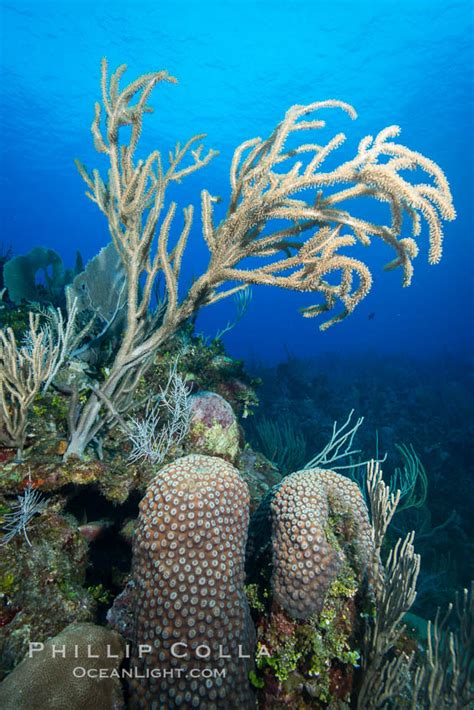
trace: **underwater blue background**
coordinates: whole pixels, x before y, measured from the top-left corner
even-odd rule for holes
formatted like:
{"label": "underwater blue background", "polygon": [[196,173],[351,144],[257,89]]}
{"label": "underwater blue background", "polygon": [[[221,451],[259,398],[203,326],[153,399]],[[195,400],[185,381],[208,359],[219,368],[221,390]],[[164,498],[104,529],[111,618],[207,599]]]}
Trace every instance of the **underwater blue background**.
{"label": "underwater blue background", "polygon": [[[435,160],[443,168],[451,184],[458,216],[456,222],[446,224],[444,258],[438,266],[427,265],[427,230],[423,229],[412,287],[402,290],[400,272],[382,273],[381,266],[393,256],[376,242],[363,254],[376,280],[369,296],[348,320],[320,334],[317,321],[302,319],[297,310],[315,299],[267,288],[253,288],[253,302],[242,323],[224,338],[231,355],[272,362],[285,358],[288,351],[302,356],[331,351],[395,353],[424,358],[447,353],[463,358],[472,353],[474,252],[473,245],[473,2],[368,1],[200,1],[111,2],[19,0],[1,2],[1,70],[2,74],[0,223],[4,248],[11,244],[16,255],[41,244],[57,250],[71,267],[78,248],[87,261],[109,240],[106,220],[84,194],[84,185],[72,162],[78,156],[89,168],[106,166],[93,148],[90,130],[94,101],[99,100],[100,57],[107,56],[112,69],[124,62],[129,65],[128,80],[151,70],[166,69],[180,80],[178,86],[160,85],[151,98],[156,114],[146,117],[141,146],[144,155],[157,146],[163,152],[196,133],[207,132],[206,146],[221,151],[210,165],[184,181],[172,194],[182,207],[191,202],[198,206],[202,187],[226,201],[229,194],[229,165],[234,148],[249,137],[268,135],[290,105],[335,97],[353,104],[360,116],[355,123],[335,112],[328,114],[329,135],[344,129],[349,139],[340,151],[341,159],[350,158],[360,138],[395,123],[402,127],[401,142]],[[187,255],[186,278],[205,268],[206,256],[197,209]],[[196,327],[211,336],[235,314],[231,300],[203,311]],[[370,204],[365,214],[370,219],[374,209]]]}

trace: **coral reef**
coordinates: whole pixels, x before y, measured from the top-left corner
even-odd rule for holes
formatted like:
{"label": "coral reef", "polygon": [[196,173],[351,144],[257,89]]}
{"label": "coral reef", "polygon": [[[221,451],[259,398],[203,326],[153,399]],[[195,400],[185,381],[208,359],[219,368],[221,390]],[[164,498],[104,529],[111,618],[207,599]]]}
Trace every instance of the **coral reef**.
{"label": "coral reef", "polygon": [[246,482],[249,488],[250,500],[250,512],[253,514],[258,507],[262,499],[269,491],[269,490],[281,480],[281,473],[272,462],[268,461],[262,453],[255,451],[247,444],[241,454],[236,465],[242,477]]}
{"label": "coral reef", "polygon": [[[0,481],[0,494],[12,494],[22,488],[30,473],[35,487],[45,492],[68,492],[71,498],[82,489],[87,489],[91,497],[100,494],[114,503],[124,503],[135,489],[144,490],[152,473],[152,469],[145,464],[140,465],[128,464],[126,459],[117,459],[106,462],[96,461],[80,461],[74,458],[64,463],[55,449],[50,454],[41,452],[37,459],[29,459],[27,463],[19,464],[11,460],[4,464]],[[11,449],[10,458],[15,454]]]}
{"label": "coral reef", "polygon": [[[472,405],[474,398],[472,363],[455,358],[440,356],[428,362],[398,355],[355,354],[323,355],[306,360],[292,356],[274,368],[259,366],[252,371],[263,382],[259,388],[259,415],[277,423],[282,412],[304,438],[307,452],[322,450],[331,436],[334,420],[342,421],[352,407],[364,415],[364,422],[357,432],[355,448],[361,451],[345,464],[358,463],[360,459],[388,455],[383,469],[391,480],[397,468],[403,471],[408,467],[416,485],[411,503],[424,501],[420,507],[406,508],[404,495],[388,533],[388,544],[394,544],[397,536],[403,537],[409,531],[416,530],[416,546],[422,557],[417,597],[414,603],[416,613],[426,618],[435,616],[437,607],[447,605],[458,588],[468,587],[474,573],[473,541],[471,520],[474,501],[474,479],[471,474],[473,463],[470,442],[473,438]],[[243,422],[247,439],[254,448],[260,448],[260,439],[254,425],[260,420],[254,417]],[[404,442],[410,452],[415,451],[418,462],[406,459]],[[402,482],[394,480],[393,487],[398,488]],[[354,472],[347,468],[341,472],[350,475]]]}
{"label": "coral reef", "polygon": [[130,461],[146,460],[155,465],[161,464],[172,450],[176,449],[185,438],[189,431],[191,420],[191,403],[189,395],[189,388],[183,377],[178,372],[178,357],[170,368],[165,386],[160,388],[156,397],[148,397],[144,414],[140,417],[130,417],[122,424],[132,444],[132,450],[128,457]]}
{"label": "coral reef", "polygon": [[[134,646],[131,664],[143,672],[146,668],[161,666],[186,669],[182,674],[169,678],[132,679],[130,683],[131,707],[149,708],[155,699],[164,707],[246,708],[251,701],[251,690],[247,677],[252,664],[254,633],[244,592],[244,554],[247,535],[249,497],[247,487],[233,467],[220,459],[192,454],[164,467],[152,481],[140,506],[140,514],[135,538],[132,577],[137,586],[134,592]],[[223,677],[211,677],[200,681],[186,670],[207,668],[208,664],[225,671]],[[140,651],[147,644],[150,651],[143,656]],[[238,658],[243,652],[248,658]]]}
{"label": "coral reef", "polygon": [[255,389],[260,384],[259,380],[250,378],[244,367],[244,363],[228,356],[220,339],[208,342],[201,336],[194,333],[192,327],[188,325],[179,332],[177,338],[171,340],[162,351],[158,352],[143,379],[147,389],[157,391],[166,377],[174,358],[178,360],[178,369],[184,378],[192,394],[202,391],[214,392],[220,395],[231,405],[236,415],[246,419],[252,415],[254,408],[259,404]]}
{"label": "coral reef", "polygon": [[[357,381],[351,366],[332,390],[320,372],[316,377],[290,358],[264,392],[265,412],[255,428],[252,449],[241,426],[256,405],[255,381],[225,352],[220,338],[242,317],[250,301],[249,284],[264,284],[316,295],[319,301],[302,312],[307,317],[328,314],[323,329],[349,316],[371,289],[371,269],[344,250],[377,237],[393,248],[395,258],[386,268],[401,268],[404,286],[410,284],[422,218],[428,224],[431,264],[442,258],[442,221],[455,218],[447,178],[435,163],[394,141],[400,129],[393,126],[361,141],[354,158],[331,163],[345,136],[314,142],[312,136],[324,126],[319,111],[336,108],[355,119],[354,108],[336,100],[291,107],[267,139],[254,138],[237,147],[230,168],[231,193],[227,211],[217,225],[213,217],[214,196],[201,192],[202,232],[211,256],[207,267],[184,292],[180,271],[193,220],[193,207],[185,207],[183,225],[174,241],[176,203],[168,201],[171,186],[208,164],[216,152],[204,152],[200,134],[169,153],[168,164],[158,150],[140,160],[135,156],[151,92],[159,82],[176,82],[165,72],[147,74],[121,89],[125,65],[109,76],[105,59],[102,65],[102,104],[97,103],[92,128],[95,147],[110,163],[106,178],[76,162],[89,194],[107,219],[112,241],[84,267],[78,258],[75,273],[65,271],[56,254],[43,248],[5,262],[6,295],[0,306],[0,512],[5,530],[0,567],[2,673],[19,664],[30,642],[57,641],[112,645],[117,654],[105,666],[115,671],[122,657],[122,640],[99,627],[68,623],[94,621],[107,621],[133,646],[126,660],[129,707],[284,708],[380,708],[409,702],[408,686],[432,710],[440,687],[444,705],[456,707],[453,693],[466,698],[472,642],[472,592],[457,602],[458,630],[448,632],[449,614],[428,627],[428,652],[424,655],[403,625],[403,616],[414,604],[420,562],[412,534],[402,530],[414,520],[424,538],[430,537],[428,437],[439,424],[430,422],[420,445],[396,445],[395,429],[420,432],[420,390],[403,389],[403,407],[390,390],[381,395],[371,377]],[[2,686],[5,708],[19,694],[25,706],[116,707],[122,702],[119,682],[66,684],[69,665],[48,661],[44,654],[19,665]],[[393,490],[383,482],[378,462],[369,464],[366,475],[354,476],[365,464],[351,444],[364,418],[351,422],[353,410],[384,419],[379,440],[390,441],[400,464],[391,477]],[[198,310],[230,296],[237,298],[237,316],[210,342],[193,331]],[[374,224],[345,209],[349,200],[385,202],[389,215]],[[304,470],[292,472],[319,443],[324,445]],[[24,515],[17,530],[13,497],[19,493]],[[35,275],[49,266],[53,268],[40,289]],[[335,471],[339,464],[363,486]],[[441,633],[449,633],[449,645],[438,642]],[[150,669],[169,671],[158,678]],[[341,410],[347,422],[338,428]],[[397,381],[389,371],[386,383]]]}
{"label": "coral reef", "polygon": [[31,545],[21,536],[17,536],[1,548],[0,569],[0,590],[2,605],[0,609],[0,655],[3,660],[3,672],[15,666],[23,657],[28,649],[29,642],[40,642],[58,633],[71,622],[94,620],[96,602],[84,586],[88,559],[86,542],[72,521],[60,514],[60,502],[50,503],[30,525],[29,534]]}
{"label": "coral reef", "polygon": [[349,566],[345,566],[329,589],[321,612],[303,621],[293,620],[280,608],[272,604],[264,614],[265,605],[256,605],[250,601],[257,628],[257,655],[264,647],[265,653],[257,656],[257,671],[250,677],[258,693],[258,707],[273,710],[289,707],[308,708],[348,708],[353,689],[355,669],[358,665],[360,653],[357,649],[357,601],[358,583]]}
{"label": "coral reef", "polygon": [[[404,702],[410,697],[406,684],[416,677],[419,698],[429,697],[426,683],[432,671],[421,672],[425,658],[419,651],[410,666],[409,657],[417,647],[415,639],[402,630],[400,615],[394,621],[383,604],[392,604],[402,563],[414,560],[412,542],[396,547],[394,562],[382,569],[370,565],[373,545],[363,498],[355,483],[335,472],[305,470],[280,479],[280,473],[264,456],[244,443],[240,429],[236,465],[250,491],[253,514],[247,551],[249,573],[245,589],[258,636],[255,658],[246,661],[250,679],[261,707],[342,707],[351,702],[363,707],[377,707],[378,699],[387,694]],[[113,583],[97,567],[96,549],[109,524],[98,516],[82,519],[75,509],[76,521],[63,509],[66,498],[74,507],[75,496],[87,500],[107,499],[124,507],[111,515],[123,519],[124,535],[121,544],[125,552],[135,533],[134,517],[139,497],[156,472],[148,463],[131,464],[127,461],[131,448],[123,433],[115,430],[104,439],[103,460],[62,460],[59,448],[64,437],[62,397],[56,392],[47,392],[33,407],[29,430],[36,445],[27,448],[27,462],[16,463],[13,451],[5,450],[0,487],[5,505],[0,514],[11,510],[10,495],[22,492],[27,482],[48,496],[48,508],[33,520],[28,533],[34,549],[42,542],[43,560],[49,560],[54,577],[40,566],[27,566],[28,544],[18,535],[4,547],[5,572],[2,577],[3,608],[0,616],[5,671],[20,662],[30,640],[44,639],[72,621],[97,619],[95,608],[105,609],[127,579],[127,562]],[[198,400],[203,389],[221,391],[237,377],[251,393],[250,382],[239,365],[224,355],[220,343],[207,344],[183,331],[180,340],[158,356],[141,381],[138,392],[161,391],[179,351],[179,372]],[[303,524],[305,515],[322,538],[322,545],[335,563],[329,566],[332,575],[325,580],[316,552],[305,559],[304,571],[319,571],[318,590],[311,592],[311,580],[297,588],[300,581],[285,562],[309,549],[297,549],[308,531]],[[131,642],[136,645],[137,582],[132,577],[108,614],[109,623]],[[197,451],[197,442],[190,439],[171,448],[167,460],[174,461],[179,453]],[[310,597],[316,604],[299,611],[289,591],[305,593],[304,604]],[[244,415],[242,403],[233,399],[234,414],[224,402],[224,408],[239,432],[235,410]],[[283,522],[284,510],[300,533],[289,538]],[[84,570],[88,559],[94,564],[94,577],[85,581]],[[197,679],[190,693],[206,692],[203,679]],[[66,542],[59,556],[55,551],[62,529]],[[107,532],[111,544],[118,532],[118,526]],[[215,465],[232,468],[221,458],[214,458]],[[212,392],[211,402],[220,406],[223,400]],[[440,653],[439,673],[444,673],[445,659]],[[419,467],[411,452],[407,465]],[[19,583],[28,568],[28,585]],[[283,574],[273,574],[275,560]],[[367,595],[367,580],[375,592]],[[202,659],[203,667],[214,665],[207,659]],[[405,597],[407,609],[414,596]],[[39,586],[32,581],[37,577],[43,580]],[[426,487],[421,487],[422,498],[426,498]],[[377,550],[383,544],[378,533]],[[394,533],[388,533],[387,548]],[[49,615],[55,609],[54,625]],[[275,523],[274,545],[270,544]],[[249,708],[255,702],[250,693]],[[131,498],[136,502],[126,509]],[[403,484],[399,474],[395,481]]]}
{"label": "coral reef", "polygon": [[12,328],[0,329],[0,441],[9,447],[16,447],[18,451],[18,460],[22,458],[26,441],[29,411],[38,394],[46,392],[63,364],[69,349],[75,322],[76,310],[73,305],[66,323],[60,309],[49,311],[46,325],[40,325],[40,314],[29,312],[29,328],[23,335],[23,342],[19,343]]}

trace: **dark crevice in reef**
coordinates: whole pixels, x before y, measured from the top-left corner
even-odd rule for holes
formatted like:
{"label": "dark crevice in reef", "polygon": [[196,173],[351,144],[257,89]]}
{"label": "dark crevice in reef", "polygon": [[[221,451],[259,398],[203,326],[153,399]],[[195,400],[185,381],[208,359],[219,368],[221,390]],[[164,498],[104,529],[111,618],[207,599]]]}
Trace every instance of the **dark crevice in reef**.
{"label": "dark crevice in reef", "polygon": [[70,498],[64,512],[75,517],[82,532],[89,541],[89,561],[86,572],[85,586],[97,590],[97,623],[106,623],[106,613],[113,599],[122,591],[124,579],[130,570],[132,554],[131,538],[123,531],[128,522],[132,525],[138,514],[138,506],[141,494],[132,493],[127,501],[121,505],[112,504],[102,495],[96,492],[92,495],[88,487]]}

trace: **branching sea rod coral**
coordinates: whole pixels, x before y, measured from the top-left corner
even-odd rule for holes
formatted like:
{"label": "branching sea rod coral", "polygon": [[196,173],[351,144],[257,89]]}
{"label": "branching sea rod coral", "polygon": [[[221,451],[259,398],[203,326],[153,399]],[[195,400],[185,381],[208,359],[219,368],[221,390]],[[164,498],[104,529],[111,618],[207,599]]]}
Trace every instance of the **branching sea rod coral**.
{"label": "branching sea rod coral", "polygon": [[[23,343],[18,343],[12,328],[0,329],[0,440],[4,445],[17,448],[17,459],[21,460],[27,436],[28,416],[29,409],[38,393],[46,391],[62,365],[69,351],[73,337],[77,310],[75,301],[72,301],[67,322],[63,317],[60,309],[51,309],[42,314],[29,312],[29,329],[25,332]],[[41,314],[46,321],[42,323]]]}
{"label": "branching sea rod coral", "polygon": [[[439,608],[434,622],[428,621],[428,646],[423,664],[416,669],[414,679],[410,710],[415,710],[419,707],[425,707],[431,710],[447,710],[451,708],[468,708],[474,705],[474,582],[469,589],[464,589],[462,594],[457,593],[454,605],[450,604],[446,612],[442,615]],[[453,606],[455,610],[454,626],[452,623]]]}
{"label": "branching sea rod coral", "polygon": [[401,695],[409,673],[411,661],[403,654],[393,657],[393,651],[404,630],[403,617],[410,609],[416,598],[416,586],[420,565],[420,556],[414,552],[414,532],[410,532],[403,540],[399,539],[390,552],[385,565],[381,565],[379,554],[386,532],[395,513],[400,499],[400,490],[391,493],[389,486],[384,482],[379,462],[371,461],[367,468],[367,489],[370,505],[375,552],[374,567],[376,572],[374,588],[375,594],[375,613],[373,618],[367,619],[361,658],[362,681],[357,696],[357,710],[374,710],[393,706],[388,704],[398,699]]}
{"label": "branching sea rod coral", "polygon": [[[386,268],[402,267],[404,286],[412,279],[412,260],[419,250],[414,238],[420,234],[422,216],[428,224],[430,244],[429,261],[436,264],[442,255],[442,220],[452,220],[455,215],[448,183],[441,169],[427,158],[395,142],[399,127],[392,126],[361,140],[356,156],[331,169],[323,169],[326,159],[340,147],[346,137],[341,132],[324,144],[297,141],[301,131],[311,132],[325,127],[325,121],[315,117],[323,109],[340,109],[353,119],[357,116],[351,105],[335,100],[293,106],[267,139],[255,138],[241,144],[234,153],[230,171],[231,197],[225,218],[216,226],[212,208],[217,199],[204,189],[201,196],[203,234],[211,255],[207,268],[184,296],[178,292],[182,261],[193,218],[192,205],[183,209],[184,222],[172,247],[170,237],[175,220],[176,202],[166,203],[167,187],[208,164],[217,152],[203,153],[202,135],[196,135],[170,152],[167,165],[158,149],[143,160],[134,159],[145,113],[153,110],[146,104],[154,87],[161,82],[176,82],[166,71],[145,74],[120,91],[119,83],[126,69],[124,64],[109,78],[105,59],[102,65],[102,105],[97,102],[92,130],[96,149],[107,156],[111,166],[105,182],[97,170],[89,171],[77,160],[77,166],[89,189],[87,194],[107,217],[111,237],[125,268],[127,279],[127,317],[123,340],[105,380],[75,415],[67,454],[80,454],[105,423],[100,410],[108,400],[119,414],[125,413],[138,381],[158,349],[195,311],[244,289],[248,284],[262,284],[321,295],[321,301],[302,310],[306,318],[333,311],[339,301],[343,307],[320,326],[324,329],[348,316],[371,289],[371,270],[362,261],[341,252],[358,241],[367,246],[375,235],[394,249],[396,258]],[[353,215],[342,206],[357,197],[370,197],[388,204],[391,213],[387,224],[373,223]],[[154,285],[159,274],[165,279],[166,311],[153,309]],[[405,179],[401,172],[415,169],[423,170],[433,182],[415,184]],[[120,127],[131,127],[128,143],[120,143]],[[412,237],[402,236],[406,216],[412,224]],[[246,257],[262,258],[261,265],[244,266]],[[296,138],[296,147],[285,146]]]}

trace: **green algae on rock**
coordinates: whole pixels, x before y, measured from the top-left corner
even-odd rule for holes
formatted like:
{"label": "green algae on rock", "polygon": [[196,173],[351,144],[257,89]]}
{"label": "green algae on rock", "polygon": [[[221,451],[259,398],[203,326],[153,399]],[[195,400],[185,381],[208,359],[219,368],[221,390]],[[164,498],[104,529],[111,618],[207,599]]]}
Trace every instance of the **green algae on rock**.
{"label": "green algae on rock", "polygon": [[[360,633],[358,613],[370,599],[367,588],[373,562],[374,550],[366,506],[357,485],[340,474],[320,469],[314,469],[295,473],[285,478],[266,495],[252,519],[247,550],[249,584],[247,590],[256,627],[258,644],[256,661],[259,707],[272,709],[288,707],[307,708],[348,708],[353,688],[353,672],[359,658]],[[259,648],[268,652],[259,655]]]}
{"label": "green algae on rock", "polygon": [[59,502],[49,504],[45,512],[35,520],[30,534],[31,548],[22,537],[16,537],[3,547],[0,562],[0,578],[3,589],[3,621],[0,631],[0,655],[3,659],[3,671],[15,666],[25,654],[30,642],[40,642],[58,633],[71,622],[90,621],[95,617],[96,601],[84,586],[88,559],[86,542],[72,522],[58,512]]}
{"label": "green algae on rock", "polygon": [[218,394],[211,392],[200,392],[190,397],[190,423],[187,441],[190,451],[211,456],[218,456],[232,463],[236,461],[240,446],[240,432],[237,420],[231,406]]}

